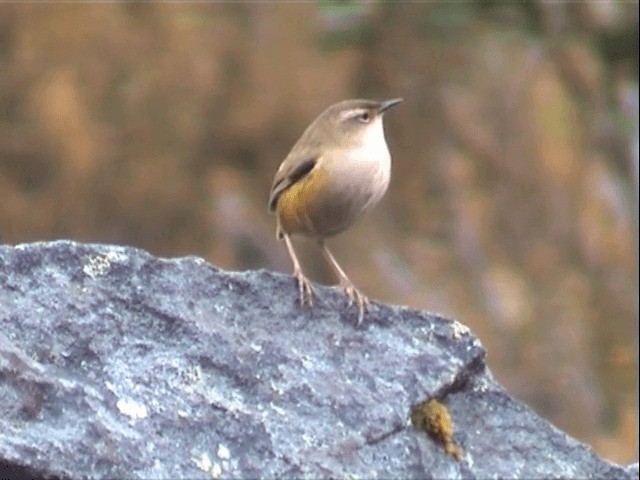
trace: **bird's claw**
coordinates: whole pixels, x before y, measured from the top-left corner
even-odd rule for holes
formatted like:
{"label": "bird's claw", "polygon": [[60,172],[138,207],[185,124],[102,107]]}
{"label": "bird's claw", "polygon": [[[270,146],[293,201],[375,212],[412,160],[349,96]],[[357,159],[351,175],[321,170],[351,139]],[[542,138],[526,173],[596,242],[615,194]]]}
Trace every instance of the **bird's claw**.
{"label": "bird's claw", "polygon": [[299,298],[301,306],[306,304],[312,307],[313,305],[313,292],[311,284],[301,271],[296,271],[293,275],[297,283],[299,291]]}
{"label": "bird's claw", "polygon": [[358,306],[359,311],[356,326],[359,326],[362,322],[364,318],[364,314],[369,304],[369,299],[356,288],[353,284],[344,282],[341,286],[344,292],[349,300],[349,307],[354,303]]}

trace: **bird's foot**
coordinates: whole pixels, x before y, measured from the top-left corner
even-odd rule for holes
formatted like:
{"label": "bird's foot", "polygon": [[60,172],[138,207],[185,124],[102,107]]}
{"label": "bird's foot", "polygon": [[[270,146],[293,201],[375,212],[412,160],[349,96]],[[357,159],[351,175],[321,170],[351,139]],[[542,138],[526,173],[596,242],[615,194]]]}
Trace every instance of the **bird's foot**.
{"label": "bird's foot", "polygon": [[358,307],[359,311],[356,326],[359,326],[362,322],[364,318],[364,314],[369,304],[369,299],[356,288],[351,282],[347,281],[343,281],[340,285],[342,289],[349,299],[349,305],[352,305],[354,302]]}
{"label": "bird's foot", "polygon": [[299,295],[300,305],[303,306],[306,304],[312,307],[313,305],[313,291],[311,286],[311,282],[307,278],[302,272],[301,270],[296,270],[293,274],[298,286],[299,291]]}

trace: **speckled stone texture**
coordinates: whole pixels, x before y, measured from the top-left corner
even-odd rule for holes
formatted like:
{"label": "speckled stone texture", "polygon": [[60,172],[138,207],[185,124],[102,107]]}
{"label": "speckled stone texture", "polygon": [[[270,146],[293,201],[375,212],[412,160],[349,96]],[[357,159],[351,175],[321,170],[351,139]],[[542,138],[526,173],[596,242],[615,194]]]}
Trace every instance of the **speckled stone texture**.
{"label": "speckled stone texture", "polygon": [[[567,436],[511,397],[492,378],[485,365],[485,351],[464,325],[429,313],[373,303],[361,327],[355,328],[357,308],[347,306],[345,296],[333,289],[316,285],[317,302],[313,309],[299,307],[293,278],[265,271],[225,272],[198,258],[160,259],[133,248],[62,241],[0,247],[0,467],[5,478],[66,478],[392,478],[637,478],[637,465],[622,468],[599,458],[586,446]],[[454,442],[464,450],[459,462],[445,452],[441,445],[408,423],[412,405],[435,396],[447,406],[454,423]]]}

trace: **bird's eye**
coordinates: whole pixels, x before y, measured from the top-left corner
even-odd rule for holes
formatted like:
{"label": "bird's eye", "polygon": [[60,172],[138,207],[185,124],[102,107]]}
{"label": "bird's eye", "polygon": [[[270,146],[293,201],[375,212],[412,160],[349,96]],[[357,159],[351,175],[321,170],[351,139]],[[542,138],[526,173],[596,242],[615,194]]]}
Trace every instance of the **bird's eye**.
{"label": "bird's eye", "polygon": [[370,113],[365,111],[357,116],[358,120],[363,123],[368,123],[371,119],[371,117]]}

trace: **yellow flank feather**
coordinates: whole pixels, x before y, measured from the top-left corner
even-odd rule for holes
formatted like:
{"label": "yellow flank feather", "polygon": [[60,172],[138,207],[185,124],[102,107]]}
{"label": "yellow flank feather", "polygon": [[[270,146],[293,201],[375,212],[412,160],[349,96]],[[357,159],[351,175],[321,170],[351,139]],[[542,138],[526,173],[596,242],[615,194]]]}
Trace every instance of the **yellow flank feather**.
{"label": "yellow flank feather", "polygon": [[282,192],[277,200],[276,211],[279,229],[290,234],[300,233],[310,235],[314,235],[313,225],[309,218],[308,207],[312,199],[316,198],[316,193],[321,189],[323,181],[323,171],[320,167],[316,166],[311,172]]}

